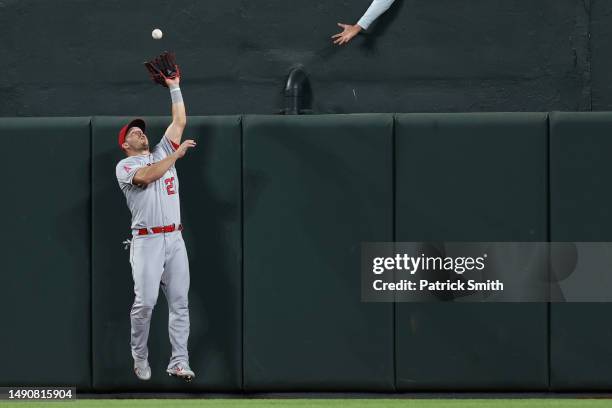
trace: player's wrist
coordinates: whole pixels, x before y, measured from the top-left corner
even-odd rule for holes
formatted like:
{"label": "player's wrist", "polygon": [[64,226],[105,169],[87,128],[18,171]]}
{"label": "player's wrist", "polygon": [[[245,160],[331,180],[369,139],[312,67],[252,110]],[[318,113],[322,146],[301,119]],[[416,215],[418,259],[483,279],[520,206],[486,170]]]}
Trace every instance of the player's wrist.
{"label": "player's wrist", "polygon": [[184,102],[183,101],[181,90],[178,84],[173,84],[169,86],[169,88],[172,104],[180,103]]}

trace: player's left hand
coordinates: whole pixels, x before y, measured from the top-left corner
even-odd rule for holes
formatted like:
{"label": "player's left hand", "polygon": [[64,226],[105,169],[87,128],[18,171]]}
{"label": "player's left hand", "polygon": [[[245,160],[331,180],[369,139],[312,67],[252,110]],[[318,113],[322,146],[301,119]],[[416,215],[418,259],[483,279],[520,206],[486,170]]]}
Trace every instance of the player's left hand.
{"label": "player's left hand", "polygon": [[148,71],[152,80],[157,83],[165,87],[169,86],[168,81],[180,80],[180,71],[178,66],[176,63],[175,58],[173,53],[164,52],[153,60],[145,62],[144,64]]}
{"label": "player's left hand", "polygon": [[180,75],[179,77],[173,78],[165,78],[165,82],[168,87],[175,85],[178,86],[180,82]]}
{"label": "player's left hand", "polygon": [[351,25],[341,23],[337,23],[343,30],[342,32],[334,35],[330,38],[334,39],[333,43],[337,45],[342,45],[347,43],[354,37],[362,31],[362,27],[357,24]]}

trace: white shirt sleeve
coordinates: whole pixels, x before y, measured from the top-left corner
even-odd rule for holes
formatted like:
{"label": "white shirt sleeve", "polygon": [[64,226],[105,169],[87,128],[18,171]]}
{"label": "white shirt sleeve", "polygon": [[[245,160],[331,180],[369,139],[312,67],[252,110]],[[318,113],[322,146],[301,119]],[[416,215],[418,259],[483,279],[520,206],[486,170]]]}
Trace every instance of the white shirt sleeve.
{"label": "white shirt sleeve", "polygon": [[152,153],[156,160],[161,160],[165,158],[174,152],[180,146],[173,143],[165,134],[161,139],[159,143],[153,149]]}
{"label": "white shirt sleeve", "polygon": [[127,185],[131,185],[134,177],[136,173],[140,168],[144,167],[144,163],[137,158],[132,156],[124,159],[119,162],[116,167],[116,176],[120,186],[122,188]]}
{"label": "white shirt sleeve", "polygon": [[357,23],[360,26],[366,31],[372,23],[381,15],[393,4],[395,0],[373,0],[371,4],[365,13]]}

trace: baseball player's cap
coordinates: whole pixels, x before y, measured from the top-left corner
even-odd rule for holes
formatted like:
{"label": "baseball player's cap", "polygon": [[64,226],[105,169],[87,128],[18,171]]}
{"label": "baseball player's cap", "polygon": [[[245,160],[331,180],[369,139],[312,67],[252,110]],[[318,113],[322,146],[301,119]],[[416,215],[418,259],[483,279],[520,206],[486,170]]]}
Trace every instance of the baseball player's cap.
{"label": "baseball player's cap", "polygon": [[122,127],[118,135],[118,143],[121,149],[125,139],[126,135],[129,129],[133,127],[139,127],[144,133],[145,131],[146,125],[143,119],[138,118],[130,121],[129,123]]}

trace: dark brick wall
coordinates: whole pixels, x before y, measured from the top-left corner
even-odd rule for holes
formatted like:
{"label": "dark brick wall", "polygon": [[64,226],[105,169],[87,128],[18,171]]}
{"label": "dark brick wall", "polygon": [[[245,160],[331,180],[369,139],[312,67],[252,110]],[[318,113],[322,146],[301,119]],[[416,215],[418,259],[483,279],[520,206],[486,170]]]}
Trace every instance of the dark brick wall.
{"label": "dark brick wall", "polygon": [[[398,0],[367,34],[358,37],[346,48],[333,47],[329,37],[337,32],[336,21],[355,23],[371,0],[294,2],[277,0],[137,1],[64,0],[58,3],[40,0],[0,0],[0,54],[4,69],[0,79],[0,116],[151,115],[169,114],[169,97],[149,81],[141,62],[166,49],[175,51],[184,73],[183,91],[191,114],[276,113],[282,108],[281,88],[290,67],[301,63],[311,75],[315,113],[379,112],[430,112],[592,110],[610,108],[612,100],[608,78],[612,61],[605,42],[612,36],[610,20],[612,6],[601,0],[463,0]],[[162,41],[151,40],[150,31],[157,26],[165,32]]]}

